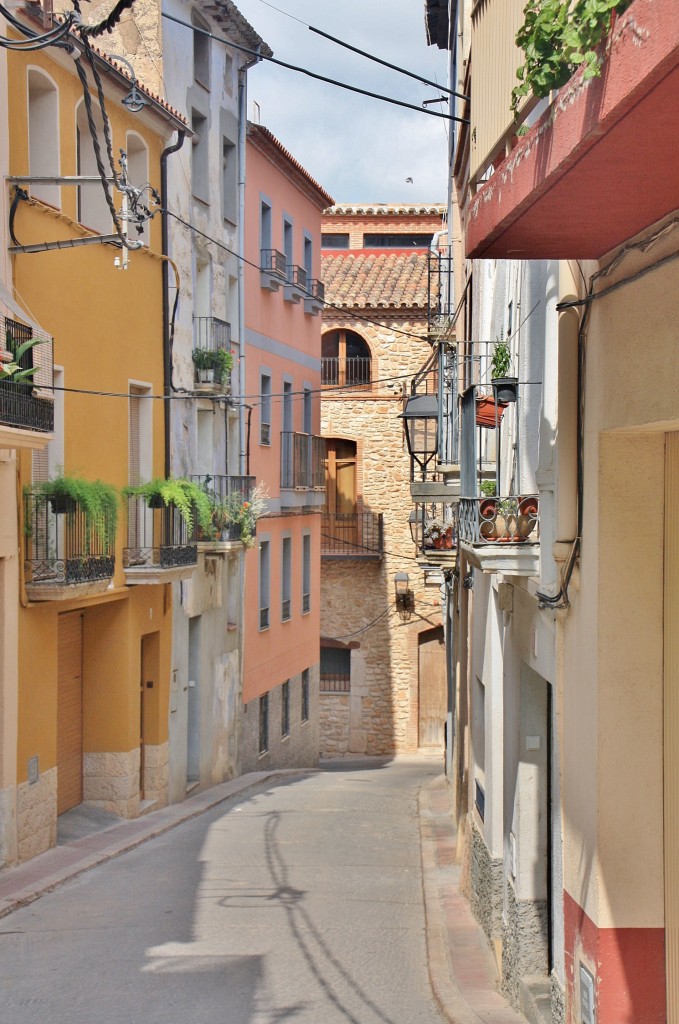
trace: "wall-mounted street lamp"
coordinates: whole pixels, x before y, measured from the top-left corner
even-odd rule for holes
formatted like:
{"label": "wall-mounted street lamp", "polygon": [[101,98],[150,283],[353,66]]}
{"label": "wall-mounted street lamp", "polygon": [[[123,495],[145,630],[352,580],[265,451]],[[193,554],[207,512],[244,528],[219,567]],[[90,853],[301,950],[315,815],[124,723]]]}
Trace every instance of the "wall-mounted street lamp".
{"label": "wall-mounted street lamp", "polygon": [[411,457],[421,469],[423,481],[425,479],[427,465],[438,454],[438,400],[435,395],[427,394],[411,395],[407,400],[405,408],[398,418],[403,418],[407,447]]}
{"label": "wall-mounted street lamp", "polygon": [[404,572],[397,572],[394,577],[395,595],[395,603],[400,616],[404,620],[410,618],[410,614],[414,608],[414,594],[409,588],[409,575]]}

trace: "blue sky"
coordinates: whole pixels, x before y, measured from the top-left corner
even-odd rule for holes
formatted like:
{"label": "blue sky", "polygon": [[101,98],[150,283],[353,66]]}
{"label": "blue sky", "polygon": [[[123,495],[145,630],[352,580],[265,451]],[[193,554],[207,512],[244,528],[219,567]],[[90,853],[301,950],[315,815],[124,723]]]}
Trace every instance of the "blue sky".
{"label": "blue sky", "polygon": [[[445,202],[448,121],[353,94],[264,62],[248,72],[249,99],[260,104],[261,120],[338,203],[378,203]],[[426,44],[423,0],[270,0],[279,11],[260,0],[235,0],[239,9],[281,60],[306,67],[321,74],[420,106],[423,100],[437,96],[437,90],[378,65],[312,33],[305,25],[311,25],[406,69],[446,85],[447,54]],[[438,104],[431,109],[448,111],[448,104]]]}

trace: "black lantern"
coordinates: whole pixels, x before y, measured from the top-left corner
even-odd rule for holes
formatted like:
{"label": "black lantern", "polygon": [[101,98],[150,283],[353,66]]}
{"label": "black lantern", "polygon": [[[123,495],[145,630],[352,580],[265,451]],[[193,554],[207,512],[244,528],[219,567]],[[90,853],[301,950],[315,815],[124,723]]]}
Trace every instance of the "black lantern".
{"label": "black lantern", "polygon": [[416,504],[414,510],[410,512],[409,519],[409,526],[412,540],[416,547],[420,548],[422,541],[422,529],[424,521],[424,506],[420,504]]}
{"label": "black lantern", "polygon": [[399,418],[403,418],[407,447],[412,459],[417,463],[422,472],[422,479],[426,479],[426,468],[429,463],[438,453],[438,400],[436,396],[429,394],[411,395],[407,400],[405,409]]}
{"label": "black lantern", "polygon": [[410,615],[414,607],[414,596],[409,587],[409,575],[404,572],[398,572],[394,575],[395,595],[395,602],[400,618],[404,621],[410,618]]}

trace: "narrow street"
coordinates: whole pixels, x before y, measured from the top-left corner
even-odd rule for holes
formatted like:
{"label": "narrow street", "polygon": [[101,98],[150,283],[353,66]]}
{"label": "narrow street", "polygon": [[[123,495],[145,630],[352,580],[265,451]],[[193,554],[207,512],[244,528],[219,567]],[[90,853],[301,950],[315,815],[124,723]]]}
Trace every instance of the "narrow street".
{"label": "narrow street", "polygon": [[427,974],[417,802],[419,788],[441,772],[436,760],[405,759],[394,762],[335,762],[322,771],[261,785],[83,875],[0,921],[0,984],[3,1024],[184,1024],[272,1024],[283,1021],[320,1024],[441,1024]]}

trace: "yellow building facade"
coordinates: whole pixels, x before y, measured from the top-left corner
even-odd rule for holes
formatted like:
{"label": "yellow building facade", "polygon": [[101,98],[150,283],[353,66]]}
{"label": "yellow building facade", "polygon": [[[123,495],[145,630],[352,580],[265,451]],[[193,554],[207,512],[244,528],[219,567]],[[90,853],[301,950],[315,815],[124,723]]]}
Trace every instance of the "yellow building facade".
{"label": "yellow building facade", "polygon": [[[18,448],[14,474],[2,473],[0,503],[17,519],[15,612],[6,586],[0,624],[5,655],[1,664],[3,703],[11,710],[3,732],[4,748],[14,745],[12,721],[16,723],[16,772],[3,749],[2,806],[5,862],[23,861],[56,844],[58,816],[83,801],[128,818],[167,801],[168,721],[171,669],[171,582],[179,574],[160,558],[149,573],[125,578],[139,522],[128,522],[126,502],[121,496],[115,538],[106,551],[99,551],[105,530],[82,519],[80,507],[61,513],[50,496],[50,481],[65,474],[86,481],[101,480],[120,490],[130,483],[163,476],[165,461],[164,392],[164,334],[160,215],[142,224],[142,247],[133,251],[100,242],[35,252],[26,247],[111,234],[111,218],[100,184],[11,182],[8,206],[17,186],[26,191],[12,218],[12,283],[16,302],[54,338],[54,432],[46,448]],[[73,57],[51,49],[8,56],[9,170],[11,177],[96,175],[91,127]],[[161,155],[183,119],[146,93],[144,110],[132,114],[120,103],[132,86],[115,65],[95,53],[93,59],[103,84],[113,152],[126,151],[130,182],[160,188]],[[91,88],[94,126],[106,161],[106,140],[91,65],[80,55]],[[4,319],[7,336],[18,329],[7,314]],[[160,513],[143,511],[140,515],[151,524]],[[111,184],[116,209],[124,202]],[[15,660],[7,651],[19,647]]]}

